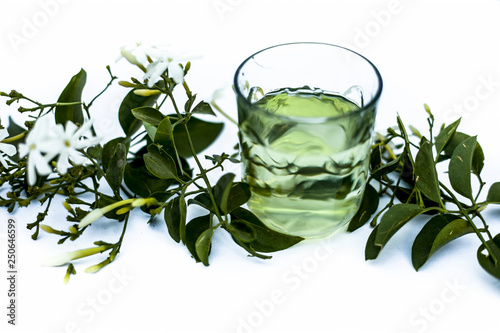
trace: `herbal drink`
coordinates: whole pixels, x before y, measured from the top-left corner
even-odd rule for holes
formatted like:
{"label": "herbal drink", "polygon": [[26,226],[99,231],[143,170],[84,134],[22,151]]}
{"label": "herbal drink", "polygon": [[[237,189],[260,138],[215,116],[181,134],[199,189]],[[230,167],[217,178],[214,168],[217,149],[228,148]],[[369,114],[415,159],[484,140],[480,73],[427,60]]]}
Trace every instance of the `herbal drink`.
{"label": "herbal drink", "polygon": [[[251,104],[240,101],[239,105],[240,139],[245,181],[250,184],[252,193],[248,206],[265,223],[273,229],[290,234],[311,238],[328,235],[342,227],[355,213],[358,209],[366,181],[374,116],[374,110],[365,110],[360,113],[360,107],[348,99],[337,94],[328,93],[321,90],[303,87],[296,89],[287,88],[267,93]],[[254,96],[259,90],[254,89]]]}
{"label": "herbal drink", "polygon": [[324,237],[342,229],[358,210],[367,178],[371,137],[375,120],[376,109],[382,89],[382,82],[380,74],[374,65],[361,55],[342,47],[329,44],[305,42],[276,45],[260,51],[248,57],[237,69],[234,78],[234,87],[237,99],[239,132],[243,170],[242,179],[250,185],[252,194],[248,204],[251,211],[270,227],[284,233],[310,238]]}

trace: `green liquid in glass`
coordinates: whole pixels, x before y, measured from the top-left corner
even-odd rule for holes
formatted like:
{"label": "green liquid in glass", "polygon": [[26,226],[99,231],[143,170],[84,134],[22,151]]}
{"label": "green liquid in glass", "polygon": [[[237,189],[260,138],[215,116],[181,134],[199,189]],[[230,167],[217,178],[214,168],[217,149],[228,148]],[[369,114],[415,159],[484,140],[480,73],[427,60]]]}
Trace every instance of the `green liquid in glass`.
{"label": "green liquid in glass", "polygon": [[357,211],[364,188],[368,169],[369,155],[375,110],[358,112],[359,108],[356,104],[341,96],[305,89],[283,89],[267,94],[252,105],[239,101],[240,138],[244,168],[244,180],[251,185],[252,195],[247,205],[262,221],[275,230],[308,238],[321,237],[331,234],[346,224]]}

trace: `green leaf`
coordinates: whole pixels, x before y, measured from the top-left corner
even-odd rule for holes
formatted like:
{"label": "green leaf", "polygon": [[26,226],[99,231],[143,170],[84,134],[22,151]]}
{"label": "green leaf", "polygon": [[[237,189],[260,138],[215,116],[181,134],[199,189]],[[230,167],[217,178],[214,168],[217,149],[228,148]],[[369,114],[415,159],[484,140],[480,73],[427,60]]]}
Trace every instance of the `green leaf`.
{"label": "green leaf", "polygon": [[154,126],[158,126],[159,125],[161,121],[165,119],[165,117],[160,111],[155,108],[148,106],[145,106],[141,107],[135,108],[131,110],[133,116],[144,123],[146,123],[150,124]]}
{"label": "green leaf", "polygon": [[211,247],[211,243],[213,234],[216,228],[212,227],[208,229],[204,231],[203,231],[196,241],[195,244],[196,253],[197,253],[199,259],[205,266],[209,266],[209,262],[208,259]]}
{"label": "green leaf", "polygon": [[486,241],[492,252],[493,253],[489,253],[486,249],[485,245],[481,244],[477,252],[477,258],[482,268],[492,275],[498,279],[500,279],[500,234],[498,234],[491,240]]}
{"label": "green leaf", "polygon": [[210,212],[215,213],[215,208],[213,205],[211,198],[209,194],[205,192],[198,194],[195,198],[187,200],[189,205],[194,204],[198,205],[210,211]]}
{"label": "green leaf", "polygon": [[197,263],[201,261],[196,251],[196,241],[204,231],[208,230],[211,226],[211,214],[201,216],[197,217],[188,222],[186,226],[186,246],[193,257]]}
{"label": "green leaf", "polygon": [[492,184],[488,192],[487,198],[486,200],[491,203],[499,203],[500,205],[500,182],[497,182]]}
{"label": "green leaf", "polygon": [[423,212],[425,210],[423,208],[417,205],[413,204],[397,204],[388,209],[388,211],[384,213],[378,226],[378,230],[375,237],[375,245],[383,248],[388,241],[402,226],[415,217]]}
{"label": "green leaf", "polygon": [[230,232],[232,236],[236,238],[240,241],[244,243],[250,243],[256,240],[257,234],[254,227],[246,221],[242,220],[233,220],[230,224],[228,231]]}
{"label": "green leaf", "polygon": [[[82,102],[82,92],[85,85],[87,76],[85,71],[82,68],[79,73],[73,76],[70,81],[61,94],[58,99],[57,103],[65,103]],[[71,121],[74,123],[83,124],[84,121],[82,105],[77,103],[76,105],[56,106],[55,111],[55,120],[57,124],[62,124],[65,126],[66,122]]]}
{"label": "green leaf", "polygon": [[451,214],[444,214],[432,217],[424,226],[416,237],[412,247],[412,262],[415,269],[416,270],[423,266],[433,253],[448,243],[466,234],[475,232],[474,230],[467,221]]}
{"label": "green leaf", "polygon": [[[170,200],[167,204],[164,210],[164,217],[167,227],[169,234],[174,241],[178,243],[182,240],[185,239],[185,235],[181,236],[181,229],[184,229],[183,224],[185,227],[186,219],[186,206],[183,197],[178,196]],[[185,233],[185,229],[183,232]]]}
{"label": "green leaf", "polygon": [[369,184],[367,184],[364,192],[362,201],[360,207],[349,223],[347,231],[352,232],[356,230],[365,224],[376,211],[378,207],[379,203],[379,196],[377,191],[374,187]]}
{"label": "green leaf", "polygon": [[[163,193],[166,189],[172,185],[174,181],[170,179],[159,179],[148,171],[144,164],[138,165],[132,165],[128,162],[125,167],[124,174],[124,181],[128,189],[139,197],[146,198],[151,196],[155,193]],[[167,194],[164,195],[164,201],[168,198]],[[161,198],[156,198],[161,202],[162,202]]]}
{"label": "green leaf", "polygon": [[[191,117],[187,123],[187,125],[193,144],[196,155],[197,154],[203,151],[215,141],[223,129],[224,123],[214,123],[201,120],[195,117]],[[193,156],[189,144],[184,126],[179,125],[174,127],[173,134],[177,150],[180,156],[187,158]]]}
{"label": "green leaf", "polygon": [[162,150],[172,157],[176,156],[175,151],[172,125],[169,118],[167,117],[161,121],[158,125],[157,129],[154,136],[154,140],[153,140],[156,144],[160,145]]}
{"label": "green leaf", "polygon": [[414,165],[415,181],[418,188],[426,197],[437,203],[441,202],[441,197],[438,178],[434,162],[432,151],[432,147],[429,141],[425,140],[420,146],[420,148],[416,156]]}
{"label": "green leaf", "polygon": [[214,115],[215,117],[215,114],[210,104],[203,101],[202,101],[199,103],[193,108],[192,113],[203,114],[210,115]]}
{"label": "green leaf", "polygon": [[101,159],[104,170],[107,174],[108,165],[109,166],[115,152],[117,148],[118,144],[123,144],[127,148],[127,152],[130,143],[128,139],[126,138],[122,138],[118,137],[120,138],[116,138],[109,141],[103,146],[101,154]]}
{"label": "green leaf", "polygon": [[[453,155],[454,150],[466,139],[470,138],[470,136],[461,132],[456,132],[444,150],[445,156],[441,155],[442,158],[439,160],[441,161],[445,160]],[[473,155],[471,168],[472,172],[479,175],[484,165],[484,154],[479,142],[476,142],[476,147]]]}
{"label": "green leaf", "polygon": [[138,131],[142,124],[142,122],[133,115],[132,110],[140,107],[147,106],[153,106],[157,99],[159,95],[147,96],[148,97],[136,95],[132,89],[125,97],[122,102],[119,109],[119,121],[122,128],[127,137],[131,137],[135,133]]}
{"label": "green leaf", "polygon": [[149,171],[155,176],[161,179],[177,179],[177,167],[175,162],[172,157],[168,155],[160,149],[155,145],[150,145],[148,148],[148,153],[144,154],[143,158],[146,166]]}
{"label": "green leaf", "polygon": [[153,141],[156,134],[157,127],[148,123],[143,122],[143,127],[144,125],[145,130],[149,137],[151,141]]}
{"label": "green leaf", "polygon": [[382,165],[382,146],[380,145],[376,145],[372,150],[370,154],[370,168],[371,170],[375,170],[381,167]]}
{"label": "green leaf", "polygon": [[484,159],[485,159],[483,150],[479,143],[476,143],[476,146],[473,154],[471,167],[472,171],[475,175],[480,175],[481,172],[484,166]]}
{"label": "green leaf", "polygon": [[250,186],[249,184],[242,182],[238,182],[233,184],[230,190],[227,202],[227,212],[229,213],[233,211],[238,208],[249,200],[251,195]]}
{"label": "green leaf", "polygon": [[106,169],[106,175],[109,182],[110,187],[116,191],[119,191],[123,180],[125,167],[127,162],[126,161],[128,150],[126,146],[122,143],[118,143]]}
{"label": "green leaf", "polygon": [[365,247],[365,260],[372,260],[377,258],[382,248],[382,246],[377,245],[375,242],[376,237],[378,230],[379,225],[377,225],[372,231],[370,234]]}
{"label": "green leaf", "polygon": [[[402,203],[418,204],[415,196],[412,189],[407,188],[400,186],[397,187],[390,185],[391,190],[395,193],[396,198]],[[422,196],[422,202],[424,207],[427,208],[437,207],[440,205],[433,201],[428,199],[426,196]],[[439,212],[435,210],[424,211],[423,214],[434,215]]]}
{"label": "green leaf", "polygon": [[266,253],[280,251],[288,248],[298,243],[304,239],[302,237],[284,234],[270,229],[256,216],[251,212],[243,208],[236,208],[231,214],[232,220],[243,220],[254,228],[257,237],[251,242],[247,243],[253,250]]}
{"label": "green leaf", "polygon": [[445,149],[452,139],[455,134],[458,127],[460,123],[461,119],[457,120],[440,131],[440,133],[436,136],[435,140],[435,144],[436,154],[439,155]]}
{"label": "green leaf", "polygon": [[220,177],[217,183],[214,187],[214,195],[217,203],[221,209],[224,214],[228,214],[228,200],[235,176],[235,174],[231,173],[227,173]]}
{"label": "green leaf", "polygon": [[394,171],[402,164],[402,160],[404,159],[405,153],[401,153],[401,154],[397,156],[397,158],[387,163],[383,164],[378,168],[372,171],[371,173],[371,177],[375,179],[379,179],[383,176],[388,174]]}
{"label": "green leaf", "polygon": [[469,137],[457,146],[453,153],[448,168],[449,179],[452,187],[455,191],[463,196],[472,200],[473,197],[471,181],[472,161],[474,152],[476,145],[476,137]]}

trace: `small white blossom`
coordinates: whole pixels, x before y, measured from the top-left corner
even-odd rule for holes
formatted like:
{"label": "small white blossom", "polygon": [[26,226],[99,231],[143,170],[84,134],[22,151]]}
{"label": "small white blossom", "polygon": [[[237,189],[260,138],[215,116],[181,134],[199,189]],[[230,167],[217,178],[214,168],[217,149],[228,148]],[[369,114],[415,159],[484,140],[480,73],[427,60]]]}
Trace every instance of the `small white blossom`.
{"label": "small white blossom", "polygon": [[151,88],[161,79],[161,75],[168,69],[168,75],[178,84],[183,82],[184,78],[184,71],[180,64],[183,59],[173,57],[167,54],[164,54],[157,60],[148,65],[146,73],[143,78],[148,80],[148,87]]}
{"label": "small white blossom", "polygon": [[[11,144],[3,143],[1,141],[5,139],[8,135],[8,133],[7,129],[1,129],[0,131],[0,152],[4,153],[9,156],[13,156],[16,152],[17,150],[15,146]],[[5,160],[1,154],[0,157],[0,162],[6,169],[8,166]]]}
{"label": "small white blossom", "polygon": [[48,116],[41,116],[36,122],[34,126],[28,134],[24,144],[20,144],[19,149],[20,158],[28,155],[27,170],[28,184],[31,186],[35,185],[37,173],[42,176],[50,174],[52,170],[49,163],[58,153],[58,143],[54,138],[50,136],[50,120]]}
{"label": "small white blossom", "polygon": [[184,71],[180,64],[185,61],[192,60],[200,56],[175,53],[171,51],[172,47],[168,45],[160,47],[151,46],[141,43],[137,43],[133,45],[120,48],[121,55],[117,60],[124,58],[131,63],[140,66],[146,67],[146,72],[143,79],[148,80],[148,87],[151,88],[160,80],[162,75],[168,70],[168,75],[178,84],[183,82],[184,78]]}
{"label": "small white blossom", "polygon": [[53,171],[49,163],[57,156],[57,169],[59,173],[65,174],[71,165],[70,160],[76,164],[83,164],[87,159],[78,151],[98,143],[99,139],[95,137],[82,138],[84,133],[91,127],[92,121],[85,122],[79,129],[73,122],[67,122],[65,129],[60,123],[53,127],[49,117],[46,115],[39,118],[27,136],[25,143],[19,146],[19,150],[20,158],[28,155],[27,172],[28,183],[31,187],[35,184],[37,174],[42,176],[49,175]]}
{"label": "small white blossom", "polygon": [[58,139],[58,152],[59,156],[57,162],[57,169],[60,174],[65,174],[70,166],[71,168],[70,160],[74,163],[80,165],[84,163],[87,159],[78,151],[80,150],[96,144],[99,142],[99,138],[95,137],[86,138],[82,138],[83,134],[92,126],[92,120],[85,122],[79,129],[72,121],[67,121],[65,129],[61,124],[57,124],[54,131]]}
{"label": "small white blossom", "polygon": [[118,57],[117,61],[124,58],[132,64],[146,67],[149,63],[148,57],[152,59],[155,58],[159,51],[157,48],[141,43],[135,43],[134,45],[126,46],[120,48],[120,57]]}

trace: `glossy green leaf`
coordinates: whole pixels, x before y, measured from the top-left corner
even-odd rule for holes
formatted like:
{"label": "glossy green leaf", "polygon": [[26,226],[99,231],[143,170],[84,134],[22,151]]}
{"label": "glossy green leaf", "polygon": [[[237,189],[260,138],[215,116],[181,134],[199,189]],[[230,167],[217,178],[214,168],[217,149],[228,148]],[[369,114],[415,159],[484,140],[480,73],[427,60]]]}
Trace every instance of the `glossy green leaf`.
{"label": "glossy green leaf", "polygon": [[211,226],[211,218],[210,214],[197,217],[188,222],[186,226],[186,246],[193,257],[197,263],[201,261],[196,251],[196,241],[204,231],[208,230]]}
{"label": "glossy green leaf", "polygon": [[390,207],[388,211],[384,213],[378,226],[378,230],[375,237],[375,244],[380,247],[383,248],[390,238],[404,225],[409,221],[424,211],[423,207],[413,204],[397,204],[391,207]]}
{"label": "glossy green leaf", "polygon": [[231,222],[229,231],[233,237],[237,238],[240,241],[244,243],[250,243],[256,240],[257,234],[254,227],[246,221],[242,220],[235,220]]}
{"label": "glossy green leaf", "polygon": [[103,146],[101,154],[101,159],[103,167],[105,172],[107,172],[108,166],[109,166],[118,145],[119,144],[124,144],[128,151],[129,143],[129,142],[127,138],[123,138],[119,137],[109,141]]}
{"label": "glossy green leaf", "polygon": [[370,234],[367,240],[367,242],[365,248],[365,260],[373,260],[377,258],[382,248],[382,246],[377,245],[375,242],[376,237],[378,230],[379,225],[376,225]]}
{"label": "glossy green leaf", "polygon": [[146,123],[150,124],[154,126],[158,126],[159,125],[161,121],[165,119],[165,117],[160,111],[155,108],[148,106],[145,106],[141,107],[135,108],[131,110],[133,116],[144,123]]}
{"label": "glossy green leaf", "polygon": [[270,229],[256,216],[251,212],[243,208],[236,208],[231,214],[233,220],[242,220],[251,225],[254,229],[256,234],[256,238],[248,244],[253,250],[266,253],[270,252],[274,252],[286,249],[298,243],[304,239],[302,237],[283,234]]}
{"label": "glossy green leaf", "polygon": [[202,101],[199,103],[193,108],[192,113],[200,114],[213,115],[215,116],[215,114],[210,104],[203,101]]}
{"label": "glossy green leaf", "polygon": [[220,178],[214,187],[214,195],[217,203],[221,209],[224,214],[228,214],[228,200],[229,196],[233,183],[235,175],[232,173],[227,173],[220,177]]}
{"label": "glossy green leaf", "polygon": [[376,147],[371,150],[370,157],[370,168],[371,170],[375,170],[381,167],[382,163],[382,146],[378,145]]}
{"label": "glossy green leaf", "polygon": [[147,106],[153,106],[157,99],[159,95],[147,96],[140,96],[135,94],[133,89],[125,97],[122,102],[119,109],[119,121],[122,128],[127,137],[132,137],[139,129],[142,125],[142,122],[133,115],[132,110],[140,107]]}
{"label": "glossy green leaf", "polygon": [[164,151],[173,158],[176,156],[174,144],[173,140],[173,132],[172,125],[169,118],[167,117],[160,122],[157,127],[154,137],[154,143],[160,145],[162,150]]}
{"label": "glossy green leaf", "polygon": [[[450,159],[453,154],[454,150],[458,147],[460,143],[469,138],[470,136],[461,132],[456,132],[444,150],[445,156],[441,155],[443,158],[440,159],[440,161],[444,160],[448,157]],[[472,172],[479,175],[484,165],[484,154],[481,145],[477,141],[475,147],[472,159],[471,168]]]}
{"label": "glossy green leaf", "polygon": [[486,270],[490,274],[500,280],[500,234],[498,234],[491,240],[487,240],[486,242],[491,250],[492,254],[487,250],[484,244],[481,244],[477,252],[477,257],[478,261],[482,268]]}
{"label": "glossy green leaf", "polygon": [[472,187],[471,182],[472,161],[475,147],[476,147],[476,137],[470,137],[465,140],[456,147],[450,160],[448,168],[448,173],[451,186],[456,192],[469,199],[473,199]]}
{"label": "glossy green leaf", "polygon": [[150,141],[152,141],[155,139],[156,131],[156,126],[154,126],[150,124],[146,123],[142,123],[142,124],[144,127],[144,129],[148,135]]}
{"label": "glossy green leaf", "polygon": [[383,164],[378,168],[374,170],[372,170],[371,175],[371,177],[375,179],[379,179],[383,176],[388,174],[394,171],[401,165],[404,158],[405,154],[401,153],[403,154],[398,155],[397,158],[387,163]]}
{"label": "glossy green leaf", "polygon": [[424,265],[427,260],[439,249],[450,242],[464,235],[475,232],[474,230],[467,221],[451,214],[445,214],[432,217],[424,226],[416,237],[412,247],[412,262],[415,269],[417,270]]}
{"label": "glossy green leaf", "polygon": [[450,142],[455,134],[458,127],[460,123],[461,119],[459,119],[447,126],[439,132],[435,139],[435,144],[436,154],[439,155],[446,147]]}
{"label": "glossy green leaf", "polygon": [[196,253],[197,253],[199,259],[205,266],[209,266],[209,256],[213,234],[216,228],[212,227],[208,229],[204,231],[203,231],[196,241],[195,244]]}
{"label": "glossy green leaf", "polygon": [[[73,76],[59,97],[57,103],[65,103],[82,102],[82,92],[86,82],[87,74],[82,68],[79,73]],[[83,124],[84,120],[83,113],[83,109],[81,104],[74,105],[70,105],[56,106],[55,111],[55,120],[57,124],[62,124],[65,126],[66,122],[70,121],[74,123]]]}
{"label": "glossy green leaf", "polygon": [[492,184],[488,192],[487,198],[486,200],[491,203],[499,203],[500,205],[500,182],[497,182]]}
{"label": "glossy green leaf", "polygon": [[435,202],[441,202],[441,197],[438,178],[434,162],[432,151],[432,147],[429,141],[425,140],[420,146],[420,148],[416,156],[414,166],[415,181],[418,188],[425,196]]}
{"label": "glossy green leaf", "polygon": [[365,224],[376,211],[378,207],[379,203],[379,196],[377,190],[369,184],[367,184],[364,192],[362,201],[360,207],[349,223],[347,231],[352,232],[356,230]]}
{"label": "glossy green leaf", "polygon": [[198,205],[208,210],[213,213],[215,213],[215,208],[212,202],[211,198],[209,194],[205,192],[198,194],[195,198],[187,200],[189,205],[194,204]]}
{"label": "glossy green leaf", "polygon": [[[416,196],[413,192],[413,195],[411,189],[400,186],[396,187],[391,185],[390,187],[394,192],[397,199],[402,203],[417,204]],[[439,204],[431,200],[424,196],[422,197],[423,204],[425,208],[439,207]],[[425,214],[434,215],[439,212],[435,210],[429,210],[422,213]]]}
{"label": "glossy green leaf", "polygon": [[150,145],[148,148],[148,153],[144,154],[143,158],[146,166],[149,171],[155,176],[161,179],[177,179],[177,166],[175,162],[172,157],[164,152],[155,145]]}
{"label": "glossy green leaf", "polygon": [[106,170],[106,176],[109,183],[110,187],[116,191],[119,191],[123,181],[124,173],[125,166],[127,162],[126,160],[127,158],[128,149],[123,143],[118,143],[115,148],[115,150],[112,155]]}
{"label": "glossy green leaf", "polygon": [[484,153],[481,146],[477,142],[473,154],[471,167],[472,171],[475,175],[480,175],[481,172],[484,166],[484,160],[485,158]]}
{"label": "glossy green leaf", "polygon": [[229,213],[240,207],[240,206],[244,204],[250,199],[251,193],[249,184],[241,182],[233,183],[233,184],[229,193],[227,204],[227,212]]}
{"label": "glossy green leaf", "polygon": [[[174,181],[170,179],[160,179],[150,173],[147,169],[144,164],[140,165],[132,165],[129,163],[125,165],[124,176],[124,180],[125,184],[130,191],[135,194],[139,197],[146,198],[151,196],[155,193],[164,193],[167,188],[172,185]],[[162,198],[157,198],[160,202],[163,201]],[[163,195],[164,199],[167,199],[166,195]]]}
{"label": "glossy green leaf", "polygon": [[184,233],[185,235],[185,230],[183,226],[186,224],[186,206],[183,197],[177,196],[169,201],[164,209],[164,217],[167,227],[169,234],[174,241],[178,243],[182,240],[185,240],[185,236],[180,236]]}
{"label": "glossy green leaf", "polygon": [[[197,154],[203,151],[215,141],[223,129],[224,123],[214,123],[201,120],[195,117],[191,117],[187,123],[187,125],[193,144],[196,155]],[[183,125],[175,126],[173,132],[177,150],[180,156],[187,158],[192,157],[192,153],[188,141],[186,132]]]}

